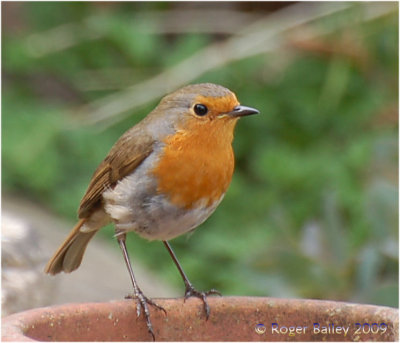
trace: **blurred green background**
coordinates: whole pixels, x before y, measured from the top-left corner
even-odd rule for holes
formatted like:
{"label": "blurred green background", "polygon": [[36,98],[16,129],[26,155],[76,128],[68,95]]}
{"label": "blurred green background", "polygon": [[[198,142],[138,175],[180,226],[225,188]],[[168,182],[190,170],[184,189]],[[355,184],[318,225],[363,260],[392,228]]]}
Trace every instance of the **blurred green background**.
{"label": "blurred green background", "polygon": [[[75,220],[77,207],[94,170],[120,135],[154,108],[161,96],[185,84],[201,82],[214,82],[232,89],[243,104],[260,109],[261,115],[242,119],[237,127],[234,144],[237,163],[233,181],[224,200],[213,216],[192,235],[173,239],[172,245],[191,280],[199,289],[217,288],[225,295],[249,295],[316,298],[398,306],[398,3],[268,3],[236,2],[216,3],[154,2],[148,3],[2,2],[2,191],[30,198],[62,216]],[[183,289],[179,275],[161,243],[144,241],[135,234],[129,234],[128,245],[152,269]],[[118,249],[111,226],[101,233]]]}

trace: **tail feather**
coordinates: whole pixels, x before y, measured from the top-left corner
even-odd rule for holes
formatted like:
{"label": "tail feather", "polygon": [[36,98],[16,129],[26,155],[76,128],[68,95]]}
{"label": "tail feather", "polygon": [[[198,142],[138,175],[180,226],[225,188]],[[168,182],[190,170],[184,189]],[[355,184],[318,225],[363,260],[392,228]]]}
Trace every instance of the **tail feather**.
{"label": "tail feather", "polygon": [[54,275],[63,271],[67,273],[71,272],[79,267],[81,263],[84,253],[88,244],[92,237],[96,234],[97,230],[86,232],[81,232],[80,230],[86,220],[85,219],[81,219],[74,228],[73,228],[68,236],[50,260],[46,266],[44,271],[49,274]]}

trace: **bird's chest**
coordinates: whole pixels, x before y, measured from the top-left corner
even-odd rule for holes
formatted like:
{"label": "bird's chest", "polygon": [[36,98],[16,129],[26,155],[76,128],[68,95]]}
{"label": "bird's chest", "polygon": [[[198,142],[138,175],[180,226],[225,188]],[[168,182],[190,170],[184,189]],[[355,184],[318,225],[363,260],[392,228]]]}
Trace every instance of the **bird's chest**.
{"label": "bird's chest", "polygon": [[232,138],[232,134],[224,139],[205,136],[200,133],[194,134],[189,134],[186,132],[180,132],[167,138],[158,163],[156,168],[153,169],[153,173],[157,180],[157,192],[167,196],[170,201],[176,206],[190,209],[197,206],[208,207],[219,201],[226,191],[231,181],[234,168],[234,157],[231,144]]}

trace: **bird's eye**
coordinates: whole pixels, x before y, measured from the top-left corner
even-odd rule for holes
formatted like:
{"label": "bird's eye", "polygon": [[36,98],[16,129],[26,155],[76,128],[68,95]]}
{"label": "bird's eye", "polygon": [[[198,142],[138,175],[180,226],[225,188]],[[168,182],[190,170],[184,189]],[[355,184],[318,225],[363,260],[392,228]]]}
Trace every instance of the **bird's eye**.
{"label": "bird's eye", "polygon": [[194,105],[194,111],[197,115],[202,116],[206,115],[208,113],[208,109],[205,105],[201,104],[198,104]]}

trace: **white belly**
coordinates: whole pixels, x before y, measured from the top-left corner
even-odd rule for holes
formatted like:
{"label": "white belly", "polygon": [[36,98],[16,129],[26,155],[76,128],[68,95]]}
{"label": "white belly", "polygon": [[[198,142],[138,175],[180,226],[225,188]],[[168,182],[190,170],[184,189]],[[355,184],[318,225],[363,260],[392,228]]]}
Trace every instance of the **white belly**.
{"label": "white belly", "polygon": [[157,186],[154,178],[148,176],[148,166],[153,164],[151,156],[131,174],[122,180],[112,189],[108,190],[103,193],[104,206],[106,212],[112,219],[115,223],[117,234],[132,231],[149,240],[168,240],[190,231],[205,221],[214,211],[223,198],[223,195],[210,206],[204,206],[208,201],[202,201],[192,208],[188,209],[180,208],[170,203],[165,195],[156,194],[156,190]]}

